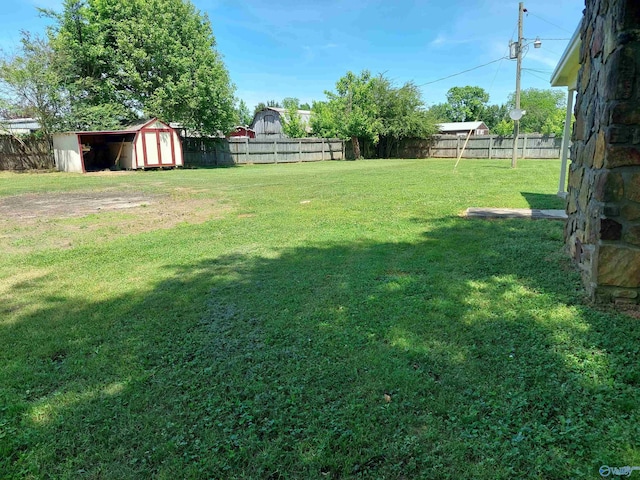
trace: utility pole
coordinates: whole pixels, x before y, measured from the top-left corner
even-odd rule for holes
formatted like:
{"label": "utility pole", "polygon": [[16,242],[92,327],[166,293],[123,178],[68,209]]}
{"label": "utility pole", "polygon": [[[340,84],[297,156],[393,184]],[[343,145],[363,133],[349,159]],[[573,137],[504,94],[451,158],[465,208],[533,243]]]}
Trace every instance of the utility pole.
{"label": "utility pole", "polygon": [[[515,104],[515,110],[519,112],[520,108],[521,72],[523,44],[523,12],[525,11],[523,2],[519,2],[518,30],[518,39],[516,49],[517,56],[516,77]],[[516,168],[518,152],[519,120],[514,120],[514,138],[511,168]]]}

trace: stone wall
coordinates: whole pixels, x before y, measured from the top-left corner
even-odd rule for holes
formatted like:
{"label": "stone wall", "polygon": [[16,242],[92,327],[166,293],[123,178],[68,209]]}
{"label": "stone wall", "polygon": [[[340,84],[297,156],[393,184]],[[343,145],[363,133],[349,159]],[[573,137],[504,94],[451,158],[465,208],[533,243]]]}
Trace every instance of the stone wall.
{"label": "stone wall", "polygon": [[621,303],[638,303],[640,299],[640,0],[587,0],[581,31],[580,69],[571,156],[572,162],[569,175],[567,212],[569,216],[566,226],[565,237],[570,253],[580,268],[585,286],[594,300]]}

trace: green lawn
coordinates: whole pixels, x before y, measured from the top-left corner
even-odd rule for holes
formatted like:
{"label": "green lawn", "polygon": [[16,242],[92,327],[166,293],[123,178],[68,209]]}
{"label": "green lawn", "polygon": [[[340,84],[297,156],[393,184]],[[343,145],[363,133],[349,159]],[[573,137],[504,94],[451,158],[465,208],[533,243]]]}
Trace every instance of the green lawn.
{"label": "green lawn", "polygon": [[72,216],[39,209],[30,217],[15,218],[0,209],[0,433],[0,478],[176,479],[193,478],[313,479],[317,478],[428,479],[599,478],[599,466],[640,465],[640,327],[633,317],[587,305],[578,277],[563,253],[562,222],[517,220],[490,221],[462,219],[459,215],[468,206],[563,208],[556,196],[559,161],[521,161],[514,171],[507,161],[463,161],[453,174],[453,160],[395,160],[321,163],[99,175],[0,173],[0,207],[27,199],[54,199],[65,208],[80,193],[149,197],[143,206]]}

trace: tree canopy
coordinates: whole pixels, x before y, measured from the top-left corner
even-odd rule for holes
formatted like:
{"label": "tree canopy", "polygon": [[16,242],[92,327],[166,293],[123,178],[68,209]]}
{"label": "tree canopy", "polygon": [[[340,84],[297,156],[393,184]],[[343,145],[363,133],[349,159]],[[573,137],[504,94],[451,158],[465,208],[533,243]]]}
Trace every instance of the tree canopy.
{"label": "tree canopy", "polygon": [[296,98],[289,98],[284,98],[283,103],[285,111],[281,118],[283,119],[282,126],[283,130],[286,135],[291,138],[300,138],[308,136],[306,130],[307,124],[303,122],[298,112],[299,108],[299,100]]}
{"label": "tree canopy", "polygon": [[379,156],[389,156],[391,148],[401,139],[409,137],[424,138],[436,132],[432,117],[428,115],[424,109],[419,90],[411,81],[398,88],[383,75],[374,77],[366,70],[357,75],[349,72],[337,81],[335,92],[329,91],[325,92],[327,100],[323,102],[314,102],[312,108],[311,126],[314,134],[324,137],[338,137],[352,140],[355,158],[360,158],[360,139],[377,144]]}
{"label": "tree canopy", "polygon": [[475,86],[466,86],[464,87],[453,87],[448,91],[446,96],[449,109],[449,116],[453,122],[475,121],[482,120],[483,115],[489,100],[489,94],[483,88]]}
{"label": "tree canopy", "polygon": [[166,121],[181,122],[184,127],[210,134],[227,130],[233,125],[235,117],[233,92],[234,88],[220,56],[215,49],[215,40],[209,20],[186,0],[64,0],[62,12],[46,11],[47,15],[55,21],[49,32],[50,41],[56,56],[55,68],[60,78],[69,107],[67,118],[71,128],[111,128],[141,116],[156,116]]}
{"label": "tree canopy", "polygon": [[21,47],[19,53],[0,61],[0,68],[1,102],[5,108],[4,114],[10,117],[21,116],[29,116],[37,119],[41,127],[42,133],[50,141],[52,132],[56,130],[59,126],[63,112],[63,97],[60,90],[61,79],[52,67],[54,60],[54,53],[45,39],[32,35],[27,32],[21,32]]}
{"label": "tree canopy", "polygon": [[[520,131],[523,133],[541,133],[562,135],[565,115],[566,94],[560,90],[529,88],[521,91],[520,108],[527,112],[520,121]],[[509,109],[515,108],[515,94],[510,94],[507,104]]]}
{"label": "tree canopy", "polygon": [[238,125],[246,126],[252,123],[253,118],[247,105],[244,100],[240,99],[237,106],[235,109],[236,118],[234,122]]}

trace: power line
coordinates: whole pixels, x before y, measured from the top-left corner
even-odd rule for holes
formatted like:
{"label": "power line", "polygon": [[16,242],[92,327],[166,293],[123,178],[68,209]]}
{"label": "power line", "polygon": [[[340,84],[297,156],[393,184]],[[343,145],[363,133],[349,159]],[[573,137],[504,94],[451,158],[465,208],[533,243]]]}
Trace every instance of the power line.
{"label": "power line", "polygon": [[539,40],[546,41],[568,41],[572,39],[568,38],[539,38]]}
{"label": "power line", "polygon": [[541,80],[547,81],[551,81],[550,80],[549,78],[545,78],[530,71],[527,71],[527,69],[523,69],[524,72],[528,74]]}
{"label": "power line", "polygon": [[544,18],[529,11],[527,13],[530,15],[534,16],[555,27],[570,34],[574,33],[566,29],[556,24],[555,24]]}
{"label": "power line", "polygon": [[444,77],[440,78],[436,80],[417,85],[418,87],[427,85],[431,84],[450,78],[481,68],[500,61],[506,58],[506,56],[505,56],[492,61],[472,68]]}
{"label": "power line", "polygon": [[526,68],[522,68],[522,70],[525,70],[539,73],[544,74],[550,74],[554,72],[551,70],[545,70]]}

